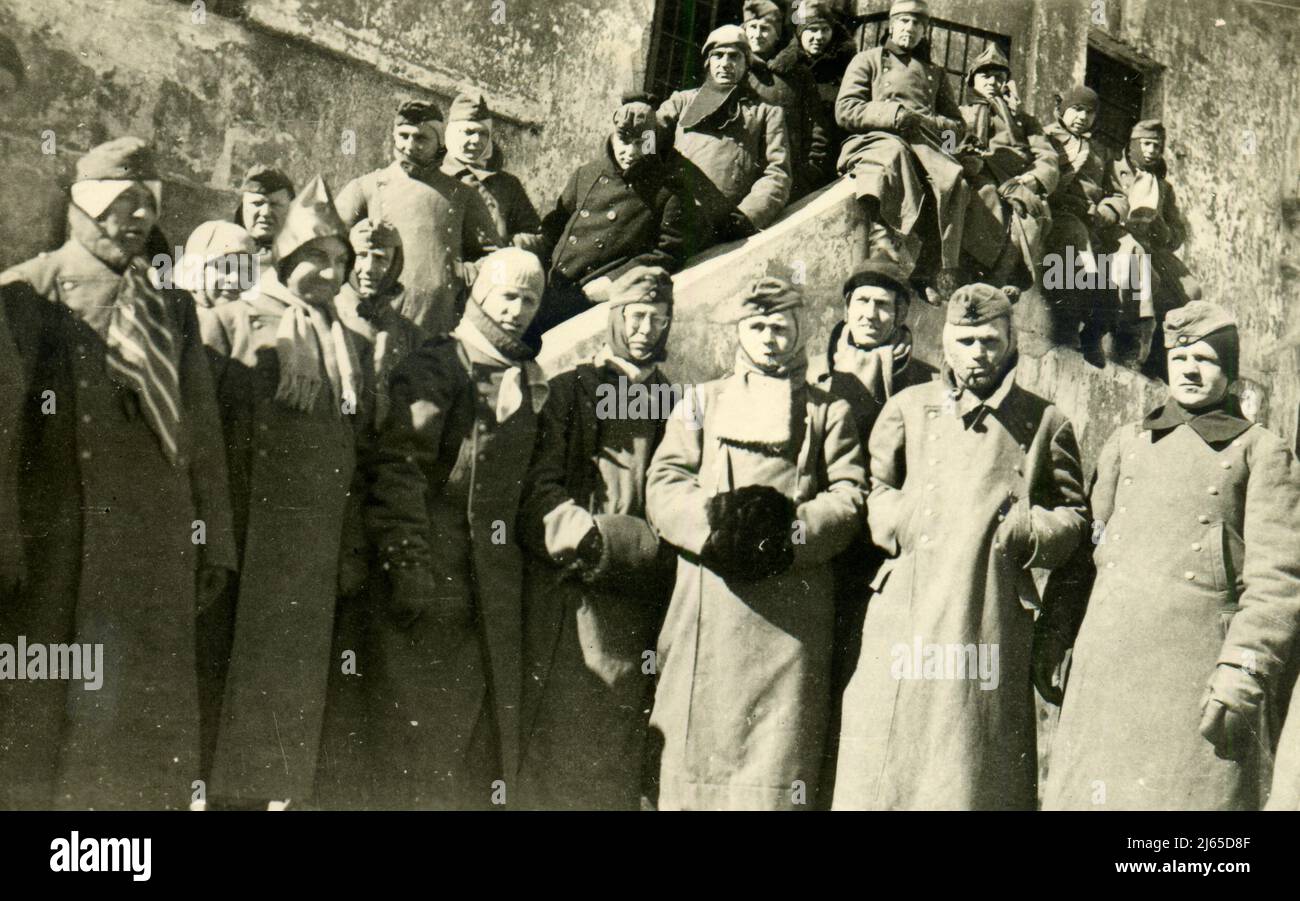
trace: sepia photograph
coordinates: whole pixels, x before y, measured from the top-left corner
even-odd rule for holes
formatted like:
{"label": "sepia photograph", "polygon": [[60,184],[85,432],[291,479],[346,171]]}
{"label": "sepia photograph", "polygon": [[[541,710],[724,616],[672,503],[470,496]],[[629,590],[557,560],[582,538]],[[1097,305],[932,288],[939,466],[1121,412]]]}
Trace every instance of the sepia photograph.
{"label": "sepia photograph", "polygon": [[[1300,462],[1300,0],[0,0],[0,594],[0,830],[34,832],[20,858],[33,873],[114,873],[142,883],[189,843],[297,833],[306,854],[319,830],[586,833],[626,828],[615,813],[813,811],[806,840],[845,831],[937,830],[925,860],[983,827],[1089,838],[1086,865],[1098,873],[1241,874],[1296,821],[1266,813],[1300,808]],[[634,836],[761,832],[772,821],[635,818]],[[986,865],[1015,863],[1004,843]]]}

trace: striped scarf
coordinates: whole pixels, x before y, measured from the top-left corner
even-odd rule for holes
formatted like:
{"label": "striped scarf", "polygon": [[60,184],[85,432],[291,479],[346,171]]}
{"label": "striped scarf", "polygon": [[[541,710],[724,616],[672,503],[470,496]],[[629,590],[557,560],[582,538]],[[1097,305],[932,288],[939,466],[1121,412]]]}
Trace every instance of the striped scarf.
{"label": "striped scarf", "polygon": [[179,440],[181,421],[181,407],[179,367],[181,353],[178,330],[170,303],[152,286],[142,261],[136,259],[125,270],[114,302],[106,338],[108,368],[114,380],[135,392],[146,420],[158,439],[164,456],[175,466],[180,461]]}

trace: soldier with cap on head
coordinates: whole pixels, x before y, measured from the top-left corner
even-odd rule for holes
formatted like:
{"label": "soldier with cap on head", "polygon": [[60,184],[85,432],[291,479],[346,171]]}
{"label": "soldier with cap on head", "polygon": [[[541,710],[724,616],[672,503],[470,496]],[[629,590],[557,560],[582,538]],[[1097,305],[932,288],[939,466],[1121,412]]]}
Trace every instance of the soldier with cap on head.
{"label": "soldier with cap on head", "polygon": [[893,0],[889,16],[889,37],[883,45],[859,52],[846,71],[836,102],[836,121],[849,135],[840,152],[839,171],[850,175],[868,221],[868,254],[882,253],[893,257],[909,271],[915,266],[927,237],[937,246],[940,266],[938,273],[923,273],[932,283],[926,298],[935,304],[943,302],[958,285],[963,222],[969,193],[960,162],[952,155],[966,129],[944,69],[929,60],[929,11],[925,0]]}
{"label": "soldier with cap on head", "polygon": [[70,236],[62,246],[0,274],[6,370],[16,381],[21,405],[5,406],[0,431],[14,437],[0,460],[4,472],[17,474],[18,560],[5,568],[0,634],[25,637],[30,645],[73,645],[102,648],[102,686],[56,679],[0,680],[0,806],[7,808],[186,808],[200,771],[199,700],[196,681],[195,614],[219,597],[236,562],[225,460],[217,401],[192,299],[183,291],[157,287],[143,256],[159,217],[162,186],[150,144],[128,136],[95,147],[78,161],[67,212]]}
{"label": "soldier with cap on head", "polygon": [[662,371],[672,319],[673,285],[663,268],[637,266],[615,280],[608,305],[606,342],[592,358],[553,379],[520,509],[521,542],[530,555],[526,568],[524,710],[525,741],[520,783],[529,808],[638,809],[641,795],[641,768],[654,676],[645,671],[643,653],[654,644],[672,586],[676,557],[645,519],[646,472],[672,410],[672,389]]}
{"label": "soldier with cap on head", "polygon": [[791,193],[793,167],[786,115],[780,107],[763,102],[746,77],[752,65],[752,53],[744,28],[728,24],[711,31],[702,50],[707,75],[702,87],[674,92],[657,110],[658,123],[671,139],[687,189],[711,234],[710,244],[743,239],[772,224],[784,210]]}
{"label": "soldier with cap on head", "polygon": [[491,214],[498,232],[498,243],[502,246],[513,245],[537,254],[541,244],[540,219],[520,180],[505,170],[505,153],[493,137],[492,113],[482,92],[470,91],[458,94],[449,108],[446,129],[446,154],[441,165],[442,171],[477,191]]}
{"label": "soldier with cap on head", "polygon": [[404,251],[406,294],[400,313],[431,334],[446,334],[456,325],[463,309],[467,283],[472,282],[476,269],[472,262],[500,245],[497,225],[478,191],[441,170],[444,118],[436,104],[421,100],[406,100],[399,105],[392,125],[393,163],[352,180],[338,195],[338,212],[349,229],[363,218],[390,223],[400,234]]}
{"label": "soldier with cap on head", "polygon": [[280,170],[266,165],[254,165],[245,174],[239,189],[240,199],[233,218],[235,224],[244,228],[251,235],[257,246],[259,265],[269,271],[273,269],[272,249],[277,234],[282,226],[290,203],[295,195],[294,183]]}
{"label": "soldier with cap on head", "polygon": [[647,491],[648,520],[678,552],[676,584],[658,646],[658,683],[650,724],[662,746],[658,805],[664,809],[809,809],[816,803],[829,710],[834,588],[830,562],[861,528],[864,479],[861,448],[849,403],[806,381],[804,300],[799,288],[770,275],[754,282],[738,297],[734,316],[739,340],[732,374],[700,385],[679,404],[650,467]]}
{"label": "soldier with cap on head", "polygon": [[1102,448],[1092,491],[1093,537],[1092,573],[1080,586],[1087,599],[1053,746],[1043,807],[1054,809],[1257,809],[1263,802],[1289,682],[1294,676],[1294,642],[1300,631],[1300,466],[1282,438],[1246,418],[1231,388],[1239,377],[1240,349],[1237,324],[1220,305],[1195,300],[1167,315],[1164,338],[1169,374],[1169,398],[1140,421],[1121,426]]}
{"label": "soldier with cap on head", "polygon": [[960,154],[973,195],[967,206],[962,247],[975,273],[998,283],[1016,283],[1027,288],[1038,280],[1043,244],[1052,219],[1047,199],[1056,186],[1060,176],[1057,152],[1034,117],[1017,110],[1010,93],[1011,66],[997,44],[990,42],[967,70],[967,83],[974,93],[971,103],[959,107],[968,130]]}
{"label": "soldier with cap on head", "polygon": [[652,96],[640,92],[625,93],[612,117],[612,129],[597,157],[576,169],[543,221],[543,258],[549,265],[546,295],[531,332],[538,335],[608,297],[612,283],[636,267],[658,267],[675,274],[684,264],[689,252],[703,248],[687,246],[695,229],[690,226],[692,209],[675,166],[661,150]]}
{"label": "soldier with cap on head", "polygon": [[773,58],[772,65],[778,69],[785,69],[797,63],[804,65],[811,73],[828,126],[828,152],[826,160],[826,179],[834,179],[838,153],[844,135],[835,121],[835,103],[845,71],[856,53],[851,37],[845,28],[842,17],[830,0],[799,0],[792,12],[795,33],[793,39]]}
{"label": "soldier with cap on head", "polygon": [[1087,530],[1080,455],[1070,422],[1049,401],[1017,385],[1012,302],[1018,292],[978,283],[959,288],[948,303],[943,334],[944,362],[941,379],[903,390],[886,402],[870,437],[871,491],[866,504],[871,540],[890,555],[872,581],[856,668],[845,692],[833,807],[837,809],[1035,809],[1037,796],[1036,715],[1031,691],[1032,607],[1040,605],[1031,569],[1054,569],[1069,558]]}

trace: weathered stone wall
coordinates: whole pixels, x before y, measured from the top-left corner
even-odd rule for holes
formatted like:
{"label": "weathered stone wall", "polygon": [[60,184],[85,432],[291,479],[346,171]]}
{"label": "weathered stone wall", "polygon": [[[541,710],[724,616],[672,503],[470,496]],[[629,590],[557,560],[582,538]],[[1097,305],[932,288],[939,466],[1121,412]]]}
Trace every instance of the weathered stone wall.
{"label": "weathered stone wall", "polygon": [[[609,0],[598,5],[570,0],[439,1],[265,0],[250,4],[246,21],[209,14],[196,24],[189,4],[168,0],[2,0],[0,27],[14,41],[28,67],[29,85],[4,108],[0,185],[10,202],[0,222],[0,265],[9,265],[50,246],[62,229],[47,222],[62,217],[56,186],[82,152],[103,140],[129,133],[156,140],[166,178],[163,230],[179,243],[199,221],[230,214],[234,187],[245,168],[258,161],[282,165],[300,184],[319,171],[337,191],[350,178],[387,162],[392,111],[399,96],[426,96],[446,106],[460,88],[478,85],[499,110],[495,136],[540,209],[557,194],[573,165],[595,152],[618,95],[641,80],[654,0]],[[492,21],[503,7],[504,21]]]}

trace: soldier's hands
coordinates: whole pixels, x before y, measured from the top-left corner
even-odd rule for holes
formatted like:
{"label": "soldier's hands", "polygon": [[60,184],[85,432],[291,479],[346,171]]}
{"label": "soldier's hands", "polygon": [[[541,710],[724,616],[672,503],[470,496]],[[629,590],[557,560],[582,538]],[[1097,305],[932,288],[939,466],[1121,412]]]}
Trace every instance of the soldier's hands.
{"label": "soldier's hands", "polygon": [[1241,761],[1247,759],[1255,749],[1263,746],[1267,750],[1267,740],[1263,733],[1262,715],[1265,695],[1263,687],[1258,680],[1244,670],[1227,664],[1219,664],[1209,680],[1202,701],[1202,717],[1198,731],[1214,746],[1216,755],[1222,759]]}
{"label": "soldier's hands", "polygon": [[221,567],[201,566],[196,575],[196,603],[198,612],[202,613],[212,606],[221,596],[227,588],[231,572]]}
{"label": "soldier's hands", "polygon": [[1017,499],[1014,494],[1009,494],[998,510],[999,523],[994,538],[994,546],[1014,562],[1017,568],[1025,568],[1033,556],[1034,549],[1031,508],[1028,498]]}
{"label": "soldier's hands", "polygon": [[895,126],[899,133],[906,134],[917,128],[922,122],[921,117],[916,113],[904,107],[900,107],[895,120]]}
{"label": "soldier's hands", "polygon": [[1043,619],[1041,615],[1035,624],[1031,656],[1031,678],[1036,689],[1045,702],[1058,706],[1062,703],[1072,656],[1072,646],[1057,630],[1042,627]]}

